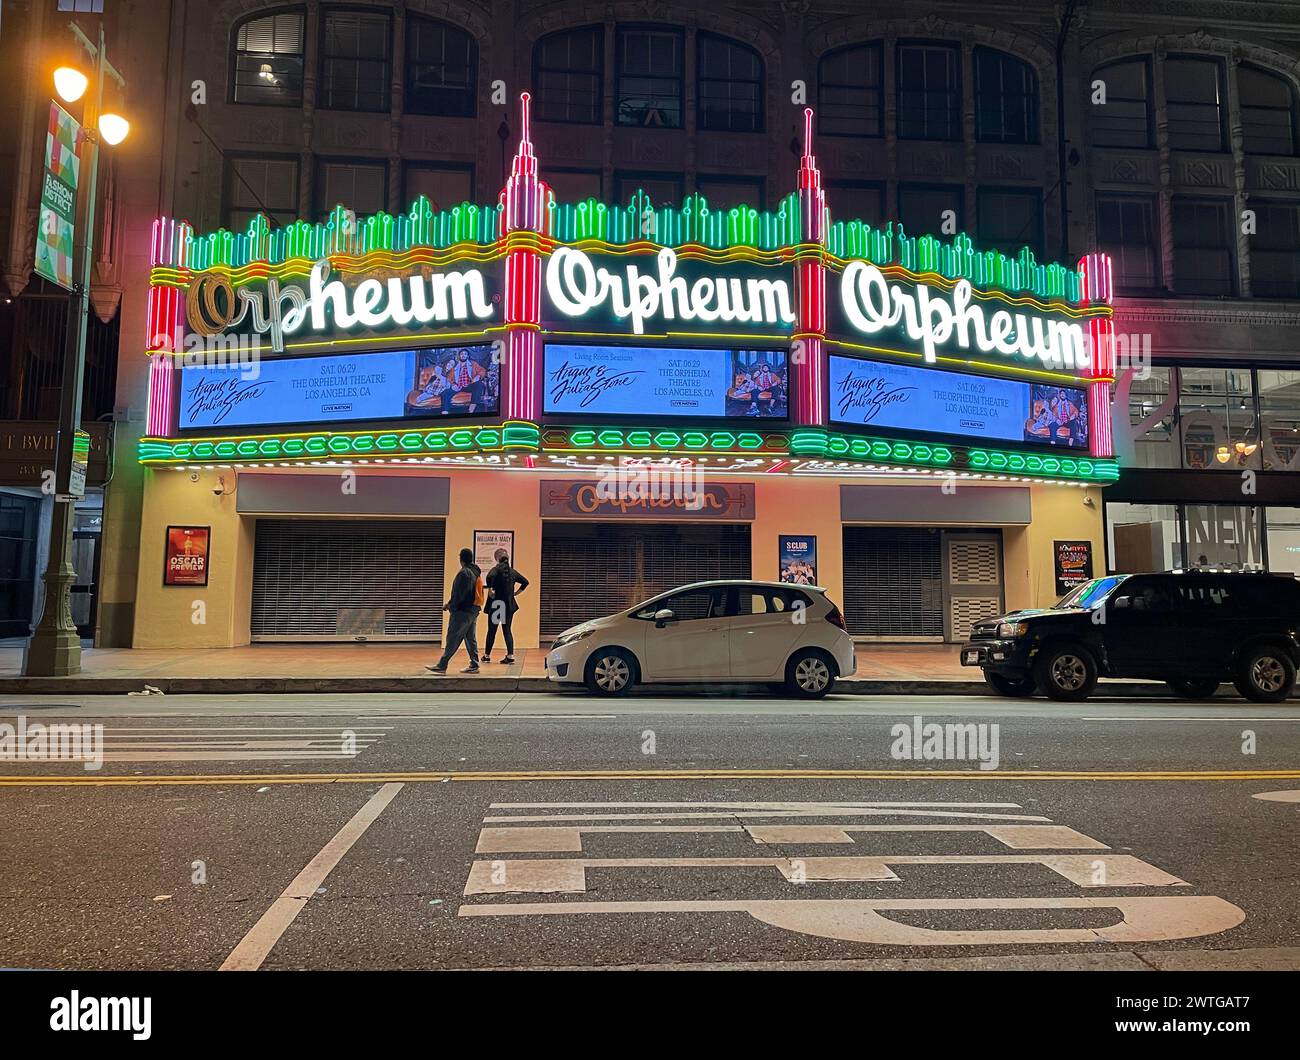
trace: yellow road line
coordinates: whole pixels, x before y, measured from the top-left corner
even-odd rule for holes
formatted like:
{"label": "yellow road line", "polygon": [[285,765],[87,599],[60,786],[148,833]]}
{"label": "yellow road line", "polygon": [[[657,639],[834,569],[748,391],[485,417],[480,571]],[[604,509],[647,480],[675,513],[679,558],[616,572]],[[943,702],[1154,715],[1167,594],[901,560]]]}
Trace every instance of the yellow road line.
{"label": "yellow road line", "polygon": [[429,772],[230,774],[218,775],[190,774],[140,776],[22,775],[0,776],[0,787],[59,787],[229,785],[356,784],[524,781],[615,780],[657,780],[674,781],[703,780],[1010,780],[1159,781],[1213,781],[1300,780],[1300,770],[1258,771],[1141,771],[817,770],[716,769],[712,770],[657,770],[457,771]]}

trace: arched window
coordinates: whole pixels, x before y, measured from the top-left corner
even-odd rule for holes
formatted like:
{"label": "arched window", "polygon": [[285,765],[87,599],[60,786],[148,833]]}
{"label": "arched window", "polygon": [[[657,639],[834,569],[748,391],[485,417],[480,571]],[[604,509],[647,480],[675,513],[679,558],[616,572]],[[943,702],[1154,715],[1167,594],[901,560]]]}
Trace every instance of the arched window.
{"label": "arched window", "polygon": [[477,46],[470,34],[448,23],[409,13],[407,17],[405,112],[426,115],[473,117],[476,112]]}
{"label": "arched window", "polygon": [[818,131],[826,135],[879,137],[883,135],[883,50],[880,42],[849,46],[823,55],[818,66]]}
{"label": "arched window", "polygon": [[1169,56],[1162,61],[1166,102],[1169,147],[1174,150],[1222,151],[1227,149],[1225,115],[1224,71],[1221,59],[1205,56]]}
{"label": "arched window", "polygon": [[538,119],[548,121],[593,124],[601,124],[603,106],[604,32],[602,26],[591,26],[549,34],[538,41],[534,49],[535,114]]}
{"label": "arched window", "polygon": [[944,42],[904,41],[899,43],[897,51],[897,130],[899,139],[954,141],[962,139],[960,49],[958,45]]}
{"label": "arched window", "polygon": [[618,25],[616,32],[616,73],[615,124],[643,127],[683,128],[684,34],[678,27],[652,25]]}
{"label": "arched window", "polygon": [[725,37],[702,32],[698,36],[697,49],[698,104],[697,125],[700,130],[759,132],[764,128],[763,94],[764,90],[764,64],[758,52],[751,47]]}
{"label": "arched window", "polygon": [[1300,138],[1297,134],[1298,123],[1295,92],[1290,82],[1280,75],[1252,65],[1242,64],[1238,70],[1238,87],[1242,126],[1244,151],[1249,154],[1295,155]]}
{"label": "arched window", "polygon": [[1039,142],[1038,129],[1039,89],[1037,75],[1029,64],[1005,52],[981,46],[973,50],[977,140],[983,142],[1014,144],[1030,144]]}
{"label": "arched window", "polygon": [[317,91],[317,105],[326,109],[371,112],[387,112],[390,108],[392,45],[391,15],[385,10],[341,7],[323,8],[319,83]]}
{"label": "arched window", "polygon": [[236,24],[232,36],[232,98],[234,102],[266,105],[301,106],[303,83],[305,12],[303,8],[292,8],[249,17]]}
{"label": "arched window", "polygon": [[1138,57],[1105,65],[1094,71],[1092,81],[1092,105],[1089,110],[1092,130],[1092,142],[1095,146],[1127,148],[1146,148],[1151,146],[1150,88],[1151,82],[1150,63],[1148,57]]}

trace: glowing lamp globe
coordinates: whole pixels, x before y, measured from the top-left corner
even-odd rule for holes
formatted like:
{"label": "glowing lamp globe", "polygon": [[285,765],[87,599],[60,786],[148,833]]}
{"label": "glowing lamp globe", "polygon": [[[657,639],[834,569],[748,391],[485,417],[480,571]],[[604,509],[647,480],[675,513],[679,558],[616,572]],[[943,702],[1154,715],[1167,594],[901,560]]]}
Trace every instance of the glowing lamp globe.
{"label": "glowing lamp globe", "polygon": [[129,132],[129,122],[124,118],[118,115],[110,113],[105,113],[99,117],[99,132],[104,141],[110,145],[116,145],[124,141]]}
{"label": "glowing lamp globe", "polygon": [[88,78],[78,70],[72,67],[63,66],[58,68],[54,71],[53,78],[57,94],[66,102],[71,103],[75,102],[82,97],[88,86]]}

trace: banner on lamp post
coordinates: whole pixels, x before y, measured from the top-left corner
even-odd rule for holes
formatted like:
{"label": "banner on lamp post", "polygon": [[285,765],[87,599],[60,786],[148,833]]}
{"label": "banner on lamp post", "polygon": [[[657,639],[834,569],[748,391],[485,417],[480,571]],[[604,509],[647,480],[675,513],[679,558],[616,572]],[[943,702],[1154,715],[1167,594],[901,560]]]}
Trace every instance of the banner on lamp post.
{"label": "banner on lamp post", "polygon": [[36,239],[35,272],[69,291],[73,288],[73,242],[76,219],[76,195],[80,161],[77,150],[81,128],[78,122],[55,102],[51,102],[45,152],[45,165],[40,199],[39,226]]}

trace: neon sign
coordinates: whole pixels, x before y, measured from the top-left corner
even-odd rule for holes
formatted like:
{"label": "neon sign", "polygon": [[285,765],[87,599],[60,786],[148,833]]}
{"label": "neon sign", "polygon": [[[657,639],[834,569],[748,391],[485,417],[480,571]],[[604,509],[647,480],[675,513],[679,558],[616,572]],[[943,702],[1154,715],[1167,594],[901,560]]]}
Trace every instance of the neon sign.
{"label": "neon sign", "polygon": [[551,305],[566,318],[578,318],[602,309],[619,322],[630,320],[633,334],[644,335],[647,321],[758,324],[789,327],[795,323],[789,280],[778,277],[749,278],[719,274],[694,277],[689,283],[685,276],[677,275],[678,254],[666,246],[657,252],[655,272],[643,274],[636,264],[627,265],[621,274],[595,264],[588,254],[574,247],[560,246],[554,251],[546,267],[545,286]]}
{"label": "neon sign", "polygon": [[925,283],[916,283],[912,289],[888,281],[879,267],[859,259],[845,266],[840,285],[842,310],[853,329],[871,335],[897,328],[911,341],[921,343],[925,362],[935,364],[937,347],[953,344],[964,350],[973,347],[981,352],[1041,361],[1046,368],[1084,369],[1092,364],[1083,326],[1076,321],[1000,309],[986,316],[983,306],[971,303],[973,292],[969,280],[958,280],[950,295]]}

